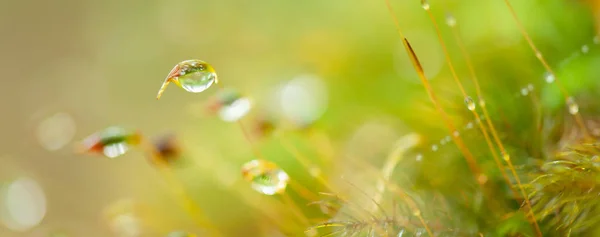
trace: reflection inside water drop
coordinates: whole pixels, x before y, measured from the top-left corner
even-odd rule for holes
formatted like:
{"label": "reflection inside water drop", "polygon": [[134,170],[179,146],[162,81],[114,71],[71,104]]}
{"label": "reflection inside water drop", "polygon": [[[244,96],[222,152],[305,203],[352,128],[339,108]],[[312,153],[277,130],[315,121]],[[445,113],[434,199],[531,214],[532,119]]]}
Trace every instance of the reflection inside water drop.
{"label": "reflection inside water drop", "polygon": [[243,165],[242,170],[242,174],[245,179],[251,182],[251,185],[253,189],[263,194],[268,195],[272,195],[284,192],[288,183],[290,178],[289,178],[288,174],[271,162],[263,160],[253,160]]}

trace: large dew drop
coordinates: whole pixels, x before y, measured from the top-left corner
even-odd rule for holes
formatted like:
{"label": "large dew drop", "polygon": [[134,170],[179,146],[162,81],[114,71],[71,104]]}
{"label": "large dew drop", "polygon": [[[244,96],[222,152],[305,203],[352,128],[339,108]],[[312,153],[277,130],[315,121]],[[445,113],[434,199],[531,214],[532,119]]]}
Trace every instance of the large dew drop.
{"label": "large dew drop", "polygon": [[272,195],[284,192],[289,181],[289,177],[288,174],[273,163],[265,160],[252,160],[242,166],[242,174],[243,178],[250,182],[251,182],[252,188],[261,193],[267,195]]}
{"label": "large dew drop", "polygon": [[230,122],[234,122],[240,119],[246,115],[250,110],[252,106],[251,102],[248,98],[244,97],[238,92],[232,89],[223,89],[216,94],[209,106],[210,111],[214,113],[218,113],[220,118],[225,121]]}
{"label": "large dew drop", "polygon": [[218,83],[217,75],[213,67],[209,64],[203,61],[195,59],[188,60],[178,63],[171,71],[163,83],[157,95],[157,99],[159,99],[169,83],[172,82],[189,92],[196,93],[202,92],[209,88],[214,83]]}
{"label": "large dew drop", "polygon": [[110,127],[104,130],[93,134],[86,138],[83,142],[83,148],[86,152],[95,153],[99,153],[109,158],[115,158],[124,154],[128,151],[131,146],[134,146],[139,144],[141,137],[138,133],[130,132],[122,128],[118,127]]}

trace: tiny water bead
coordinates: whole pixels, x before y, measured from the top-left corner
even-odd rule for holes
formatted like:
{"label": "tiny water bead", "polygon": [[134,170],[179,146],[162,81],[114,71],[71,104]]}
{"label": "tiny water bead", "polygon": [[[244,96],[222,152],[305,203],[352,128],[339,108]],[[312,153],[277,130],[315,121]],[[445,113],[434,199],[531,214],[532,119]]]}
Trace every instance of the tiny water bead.
{"label": "tiny water bead", "polygon": [[457,22],[455,17],[451,14],[448,13],[446,16],[446,24],[451,27],[455,27]]}
{"label": "tiny water bead", "polygon": [[236,90],[227,88],[219,91],[212,99],[208,107],[211,113],[218,113],[221,119],[227,122],[234,122],[240,119],[246,115],[250,110],[252,106],[250,101],[248,98],[244,97]]}
{"label": "tiny water bead", "polygon": [[421,5],[424,10],[428,10],[430,9],[430,5],[427,0],[421,0]]}
{"label": "tiny water bead", "polygon": [[476,105],[473,99],[469,96],[467,96],[464,101],[468,109],[468,110],[473,111],[476,109]]}
{"label": "tiny water bead", "polygon": [[102,131],[95,133],[84,139],[83,143],[82,141],[84,151],[91,153],[99,153],[104,155],[109,158],[115,158],[126,153],[131,146],[135,146],[139,144],[141,139],[141,135],[136,132],[131,132],[124,129],[120,127],[110,127]]}
{"label": "tiny water bead", "polygon": [[584,45],[581,47],[581,51],[584,55],[585,54],[589,52],[589,47],[588,45]]}
{"label": "tiny water bead", "polygon": [[271,162],[264,160],[253,160],[246,163],[242,166],[242,174],[243,178],[251,183],[252,188],[260,193],[267,195],[272,195],[284,192],[290,179],[287,173],[281,169],[275,164]]}
{"label": "tiny water bead", "polygon": [[553,83],[555,79],[555,78],[554,74],[550,72],[546,72],[544,75],[544,78],[547,83]]}
{"label": "tiny water bead", "polygon": [[139,216],[142,214],[142,206],[134,200],[130,199],[121,199],[106,206],[103,211],[103,218],[106,223],[114,235],[122,237],[133,237],[142,236],[143,232],[142,229],[143,223]]}
{"label": "tiny water bead", "polygon": [[164,81],[157,95],[157,99],[160,99],[168,84],[172,82],[189,92],[198,93],[202,92],[209,88],[214,83],[218,83],[217,75],[213,67],[209,64],[201,60],[193,59],[189,60],[186,60],[179,63],[173,68]]}
{"label": "tiny water bead", "polygon": [[569,113],[573,115],[578,114],[579,110],[579,106],[578,105],[575,101],[573,97],[568,97],[566,101],[568,108]]}
{"label": "tiny water bead", "polygon": [[521,95],[526,96],[529,94],[529,90],[526,88],[522,88],[521,91]]}

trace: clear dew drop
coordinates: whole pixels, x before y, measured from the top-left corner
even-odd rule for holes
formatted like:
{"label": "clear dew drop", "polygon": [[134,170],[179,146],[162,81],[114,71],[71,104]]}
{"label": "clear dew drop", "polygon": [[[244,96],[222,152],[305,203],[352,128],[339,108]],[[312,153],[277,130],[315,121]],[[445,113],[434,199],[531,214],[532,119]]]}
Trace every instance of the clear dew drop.
{"label": "clear dew drop", "polygon": [[209,64],[203,61],[195,59],[190,60],[186,60],[179,63],[171,70],[158,92],[157,99],[159,99],[169,83],[172,82],[189,92],[195,93],[199,93],[204,91],[211,87],[213,83],[218,83],[217,75],[213,67]]}
{"label": "clear dew drop", "polygon": [[574,97],[569,97],[566,102],[567,102],[568,109],[570,114],[574,115],[578,113],[579,111],[579,107],[578,105],[573,98]]}
{"label": "clear dew drop", "polygon": [[448,13],[446,16],[446,24],[451,27],[455,27],[457,22],[455,17],[451,14]]}
{"label": "clear dew drop", "polygon": [[421,5],[424,10],[428,10],[430,9],[430,5],[428,1],[426,0],[421,0]]}
{"label": "clear dew drop", "polygon": [[431,150],[433,151],[437,151],[439,149],[438,145],[434,145],[436,144],[432,145]]}
{"label": "clear dew drop", "polygon": [[547,72],[544,74],[544,78],[547,83],[553,83],[555,79],[554,73],[553,75],[551,72]]}
{"label": "clear dew drop", "polygon": [[455,130],[452,135],[455,137],[459,137],[460,136],[460,132]]}
{"label": "clear dew drop", "polygon": [[417,154],[415,159],[417,159],[415,160],[419,162],[422,161],[423,157],[423,155],[421,154]]}
{"label": "clear dew drop", "polygon": [[589,47],[588,45],[584,45],[581,47],[581,51],[583,54],[587,54],[589,51]]}
{"label": "clear dew drop", "polygon": [[464,127],[467,129],[472,129],[474,126],[472,122],[471,122],[467,123],[468,124]]}
{"label": "clear dew drop", "polygon": [[467,96],[464,101],[468,109],[468,110],[473,111],[476,109],[476,105],[473,99],[469,96]]}
{"label": "clear dew drop", "polygon": [[531,83],[527,85],[527,88],[531,93],[534,89],[533,83],[532,85]]}
{"label": "clear dew drop", "polygon": [[120,156],[126,153],[129,149],[128,145],[126,143],[122,142],[118,143],[116,143],[105,146],[104,146],[103,150],[103,154],[109,158],[115,158]]}
{"label": "clear dew drop", "polygon": [[520,90],[522,96],[527,96],[529,94],[529,90],[526,88],[522,88],[521,91]]}
{"label": "clear dew drop", "polygon": [[247,181],[251,182],[251,187],[260,193],[267,195],[272,195],[284,192],[286,188],[290,178],[286,172],[279,168],[273,163],[268,161],[262,160],[252,160],[242,166],[242,175]]}

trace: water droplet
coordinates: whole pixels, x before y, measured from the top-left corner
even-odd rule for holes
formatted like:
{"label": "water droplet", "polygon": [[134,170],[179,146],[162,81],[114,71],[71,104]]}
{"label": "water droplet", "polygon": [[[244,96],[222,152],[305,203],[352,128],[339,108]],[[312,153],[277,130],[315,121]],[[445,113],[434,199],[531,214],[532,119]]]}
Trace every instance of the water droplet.
{"label": "water droplet", "polygon": [[186,60],[179,63],[172,69],[163,83],[156,98],[159,99],[169,83],[172,82],[189,92],[196,93],[202,92],[209,88],[214,83],[218,83],[217,75],[213,67],[209,64],[203,61],[195,59],[190,60]]}
{"label": "water droplet", "polygon": [[544,74],[544,78],[547,83],[553,83],[555,79],[555,78],[554,74],[550,73],[551,72],[547,72]]}
{"label": "water droplet", "polygon": [[104,209],[103,213],[105,220],[112,232],[118,236],[123,237],[133,237],[142,236],[142,228],[143,224],[141,219],[139,218],[139,214],[141,206],[133,200],[129,199],[124,199],[116,201],[110,204]]}
{"label": "water droplet", "polygon": [[441,144],[442,146],[446,144],[446,139],[444,138],[442,138],[440,142],[440,146]]}
{"label": "water droplet", "polygon": [[415,216],[420,216],[421,214],[420,210],[416,209],[415,209],[412,214]]}
{"label": "water droplet", "polygon": [[297,126],[303,126],[308,127],[324,114],[327,108],[328,96],[326,86],[320,78],[314,75],[300,75],[286,83],[278,90],[276,95],[277,97],[275,101],[278,102],[278,106],[277,111],[285,118],[291,121]]}
{"label": "water droplet", "polygon": [[534,90],[534,88],[533,83],[532,85],[531,83],[527,85],[527,88],[530,92]]}
{"label": "water droplet", "polygon": [[459,137],[460,133],[459,131],[454,131],[453,134],[454,137]]}
{"label": "water droplet", "polygon": [[417,154],[415,159],[417,159],[415,160],[419,162],[422,161],[423,157],[423,155],[421,154]]}
{"label": "water droplet", "polygon": [[467,107],[470,111],[474,111],[476,109],[476,105],[473,99],[469,96],[467,96],[464,101]]}
{"label": "water droplet", "polygon": [[472,129],[474,126],[472,122],[468,122],[470,123],[467,123],[466,128],[467,129]]}
{"label": "water droplet", "polygon": [[479,98],[479,104],[482,108],[486,106],[486,103],[484,99],[483,98]]}
{"label": "water droplet", "polygon": [[37,136],[38,140],[43,147],[48,150],[53,151],[59,150],[69,143],[73,139],[76,130],[74,121],[70,115],[66,113],[57,113],[42,121],[39,125],[37,129]]}
{"label": "water droplet", "polygon": [[172,231],[174,232],[170,232],[166,237],[196,237],[196,235],[183,231]]}
{"label": "water droplet", "polygon": [[438,146],[434,144],[435,145],[432,145],[431,149],[433,150],[431,151],[436,151],[440,148]]}
{"label": "water droplet", "polygon": [[541,59],[543,58],[543,56],[541,52],[538,51],[535,53],[536,57],[536,58]]}
{"label": "water droplet", "polygon": [[584,55],[585,54],[589,52],[589,47],[588,45],[584,45],[581,47],[581,51]]}
{"label": "water droplet", "polygon": [[430,9],[430,5],[427,0],[421,0],[421,5],[424,10],[428,10]]}
{"label": "water droplet", "polygon": [[529,94],[529,90],[526,88],[522,88],[521,91],[521,95],[526,96]]}
{"label": "water droplet", "polygon": [[140,134],[131,132],[119,127],[110,127],[102,131],[95,133],[84,139],[83,143],[83,147],[84,151],[92,153],[99,153],[103,154],[109,158],[115,158],[126,153],[129,150],[130,146],[134,146],[139,144],[141,138]]}
{"label": "water droplet", "polygon": [[446,22],[448,26],[452,27],[456,26],[456,19],[453,15],[448,13],[446,16]]}
{"label": "water droplet", "polygon": [[579,107],[578,105],[573,98],[574,97],[568,97],[566,101],[568,108],[570,114],[574,115],[578,113],[579,111]]}
{"label": "water droplet", "polygon": [[322,171],[321,170],[318,166],[311,166],[308,170],[309,174],[313,177],[317,177],[320,176]]}
{"label": "water droplet", "polygon": [[261,193],[267,195],[272,195],[284,192],[289,181],[289,175],[281,169],[275,164],[271,162],[264,160],[252,160],[242,166],[242,176],[248,181],[252,183],[252,188]]}
{"label": "water droplet", "polygon": [[6,227],[14,231],[22,232],[30,229],[40,224],[46,214],[46,199],[44,191],[35,180],[24,177],[16,180],[7,185],[3,192],[3,204],[0,208],[0,219]]}
{"label": "water droplet", "polygon": [[502,156],[505,161],[509,161],[510,159],[510,155],[506,153],[502,154]]}
{"label": "water droplet", "polygon": [[209,105],[209,109],[214,113],[218,113],[221,119],[227,122],[234,122],[240,119],[246,115],[250,111],[251,107],[251,103],[249,99],[245,97],[243,97],[240,93],[233,89],[223,89],[218,92],[213,98]]}

